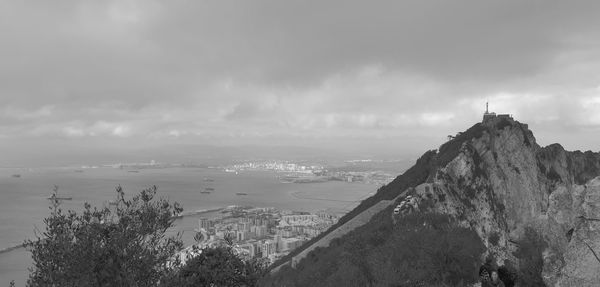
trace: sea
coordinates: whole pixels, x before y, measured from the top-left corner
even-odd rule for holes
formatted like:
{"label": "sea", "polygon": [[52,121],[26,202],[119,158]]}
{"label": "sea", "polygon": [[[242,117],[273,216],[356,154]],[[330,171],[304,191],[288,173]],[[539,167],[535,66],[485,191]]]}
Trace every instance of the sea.
{"label": "sea", "polygon": [[[157,196],[166,198],[172,202],[178,202],[184,207],[184,213],[192,214],[176,220],[172,233],[181,232],[184,243],[192,244],[199,217],[213,217],[219,215],[217,210],[232,205],[262,207],[272,207],[283,210],[315,212],[324,210],[332,214],[342,215],[358,205],[360,201],[375,193],[378,186],[361,183],[353,183],[338,181],[311,183],[281,183],[278,178],[281,174],[274,171],[249,171],[227,172],[223,169],[203,167],[177,167],[136,169],[101,167],[79,169],[71,167],[55,167],[51,168],[0,168],[0,286],[7,285],[13,279],[17,286],[24,286],[29,274],[28,268],[32,265],[30,254],[23,248],[13,248],[22,244],[25,239],[33,239],[44,231],[43,219],[50,214],[50,202],[48,198],[53,192],[53,187],[58,187],[58,196],[73,198],[62,202],[60,207],[64,210],[82,211],[85,201],[100,208],[116,198],[115,188],[120,185],[128,196],[132,196],[141,190],[156,185],[158,189]],[[200,191],[211,191],[208,194]]]}

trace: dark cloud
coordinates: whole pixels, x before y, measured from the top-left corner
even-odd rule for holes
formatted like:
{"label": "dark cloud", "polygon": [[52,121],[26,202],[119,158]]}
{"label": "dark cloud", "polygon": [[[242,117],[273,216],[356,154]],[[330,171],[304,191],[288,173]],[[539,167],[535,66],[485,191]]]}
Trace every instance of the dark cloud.
{"label": "dark cloud", "polygon": [[597,33],[592,27],[599,24],[595,16],[600,5],[589,1],[580,5],[555,1],[504,1],[500,2],[470,1],[417,1],[408,3],[403,1],[322,1],[317,4],[310,4],[304,1],[258,1],[248,2],[217,1],[213,2],[185,2],[170,6],[148,34],[168,52],[185,53],[193,63],[204,65],[215,72],[238,75],[270,81],[293,83],[309,79],[318,81],[325,76],[358,66],[380,63],[390,67],[425,73],[435,77],[501,80],[505,77],[517,77],[533,73],[544,66],[566,45],[564,38],[576,33]]}
{"label": "dark cloud", "polygon": [[393,137],[396,146],[405,147],[398,138],[413,135],[426,143],[432,140],[431,134],[444,134],[460,130],[478,120],[485,101],[490,99],[498,111],[513,113],[549,135],[554,131],[578,131],[584,145],[593,146],[583,135],[600,127],[600,118],[586,115],[597,114],[600,80],[600,4],[595,1],[374,1],[322,1],[311,3],[304,1],[127,1],[1,1],[0,7],[0,138],[44,143],[47,138],[72,143],[85,139],[86,144],[102,146],[107,141],[139,142],[150,139],[159,142],[259,142],[266,138],[271,142],[315,141],[326,137],[333,146],[350,138],[379,139],[382,143]]}

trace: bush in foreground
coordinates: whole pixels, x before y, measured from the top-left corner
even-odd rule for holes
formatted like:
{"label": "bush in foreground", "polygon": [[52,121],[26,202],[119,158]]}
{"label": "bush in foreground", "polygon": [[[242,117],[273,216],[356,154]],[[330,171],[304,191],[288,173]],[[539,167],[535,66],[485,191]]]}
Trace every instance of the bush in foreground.
{"label": "bush in foreground", "polygon": [[81,214],[73,211],[64,212],[60,207],[60,200],[54,197],[50,216],[44,219],[45,231],[37,236],[37,240],[26,240],[25,247],[32,253],[33,265],[27,285],[34,286],[254,286],[258,276],[262,275],[263,265],[249,263],[236,256],[230,246],[203,249],[201,254],[191,258],[183,267],[175,255],[182,250],[183,246],[180,236],[166,237],[166,231],[174,225],[175,216],[182,212],[182,208],[176,203],[172,204],[163,198],[155,199],[156,186],[142,191],[131,199],[126,199],[121,188],[117,188],[117,200],[112,206],[99,209],[86,204]]}
{"label": "bush in foreground", "polygon": [[222,246],[214,248],[205,248],[200,251],[200,254],[188,260],[177,272],[172,274],[169,278],[165,278],[160,286],[170,287],[189,286],[257,286],[259,278],[263,276],[266,269],[266,263],[260,260],[244,260],[239,257],[231,246]]}

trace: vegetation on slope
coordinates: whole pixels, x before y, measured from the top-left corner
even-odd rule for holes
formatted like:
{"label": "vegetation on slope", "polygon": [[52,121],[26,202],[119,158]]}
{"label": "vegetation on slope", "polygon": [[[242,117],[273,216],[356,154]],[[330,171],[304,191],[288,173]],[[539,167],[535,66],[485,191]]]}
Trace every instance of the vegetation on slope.
{"label": "vegetation on slope", "polygon": [[520,263],[517,275],[517,280],[518,286],[546,286],[543,280],[542,275],[543,266],[544,262],[542,254],[547,245],[542,236],[533,229],[529,227],[526,228],[523,237],[518,242],[518,249],[514,252],[515,257],[519,259]]}
{"label": "vegetation on slope", "polygon": [[459,154],[462,144],[472,139],[481,137],[487,128],[478,122],[470,128],[453,139],[440,146],[439,153],[435,150],[431,150],[426,152],[416,161],[415,165],[386,185],[378,189],[374,195],[364,200],[354,209],[342,217],[338,222],[326,231],[315,237],[276,262],[272,267],[275,267],[290,261],[292,257],[298,254],[319,240],[327,234],[345,223],[381,200],[389,200],[394,198],[407,188],[414,187],[425,182],[433,176],[437,168],[445,165]]}
{"label": "vegetation on slope", "polygon": [[435,213],[415,213],[402,218],[396,224],[392,223],[388,212],[381,212],[372,222],[359,228],[340,239],[334,240],[328,248],[320,248],[310,253],[295,269],[285,266],[276,274],[266,277],[261,284],[265,286],[413,286],[417,284],[426,284],[418,286],[463,286],[476,281],[478,268],[481,264],[480,259],[484,246],[477,234],[470,229],[459,227],[449,216]]}
{"label": "vegetation on slope", "polygon": [[[464,132],[459,134],[453,139],[443,144],[438,151],[434,150],[427,151],[416,161],[415,165],[386,185],[379,188],[374,195],[362,201],[358,206],[348,213],[343,216],[337,223],[324,232],[305,243],[301,247],[297,248],[284,257],[280,259],[271,266],[273,268],[281,265],[290,262],[291,258],[297,255],[329,233],[380,201],[393,199],[403,191],[410,187],[414,187],[423,183],[430,179],[438,168],[446,165],[459,154],[462,144],[472,139],[481,137],[486,129],[482,124],[477,123]],[[384,211],[385,214],[390,214]]]}

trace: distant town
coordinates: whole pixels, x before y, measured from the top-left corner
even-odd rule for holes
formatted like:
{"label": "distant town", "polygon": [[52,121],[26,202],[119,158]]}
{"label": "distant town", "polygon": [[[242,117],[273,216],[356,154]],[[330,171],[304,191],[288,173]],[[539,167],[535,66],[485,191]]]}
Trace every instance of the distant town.
{"label": "distant town", "polygon": [[[227,243],[232,244],[239,255],[246,258],[263,258],[271,263],[286,255],[291,251],[327,229],[338,221],[339,217],[325,212],[318,212],[314,214],[306,212],[284,211],[269,207],[265,208],[231,206],[221,211],[221,216],[216,218],[200,218],[196,229],[197,233],[195,237],[197,247],[213,247]],[[192,250],[192,245],[181,252],[182,257]]]}
{"label": "distant town", "polygon": [[350,171],[343,168],[337,168],[334,170],[330,170],[324,166],[320,165],[306,165],[285,161],[250,161],[227,166],[223,169],[227,172],[236,173],[244,171],[273,171],[279,173],[279,178],[281,182],[290,183],[310,183],[334,181],[356,182],[361,183],[381,185],[386,184],[395,177],[390,174],[380,171],[375,170],[361,171]]}
{"label": "distant town", "polygon": [[348,166],[330,167],[318,164],[300,163],[283,160],[272,160],[244,161],[232,164],[220,166],[208,166],[195,164],[161,163],[153,160],[145,163],[121,163],[107,164],[99,166],[82,166],[74,171],[82,172],[86,169],[103,168],[115,168],[127,170],[135,173],[145,169],[180,168],[192,168],[201,167],[221,170],[225,172],[238,174],[242,172],[251,171],[269,171],[277,173],[278,179],[284,183],[315,183],[331,181],[340,181],[354,183],[374,184],[380,186],[388,183],[396,177],[388,172],[385,172],[373,167],[365,170],[353,170],[349,168],[353,165],[364,163],[373,162],[370,160],[350,160],[345,162]]}

